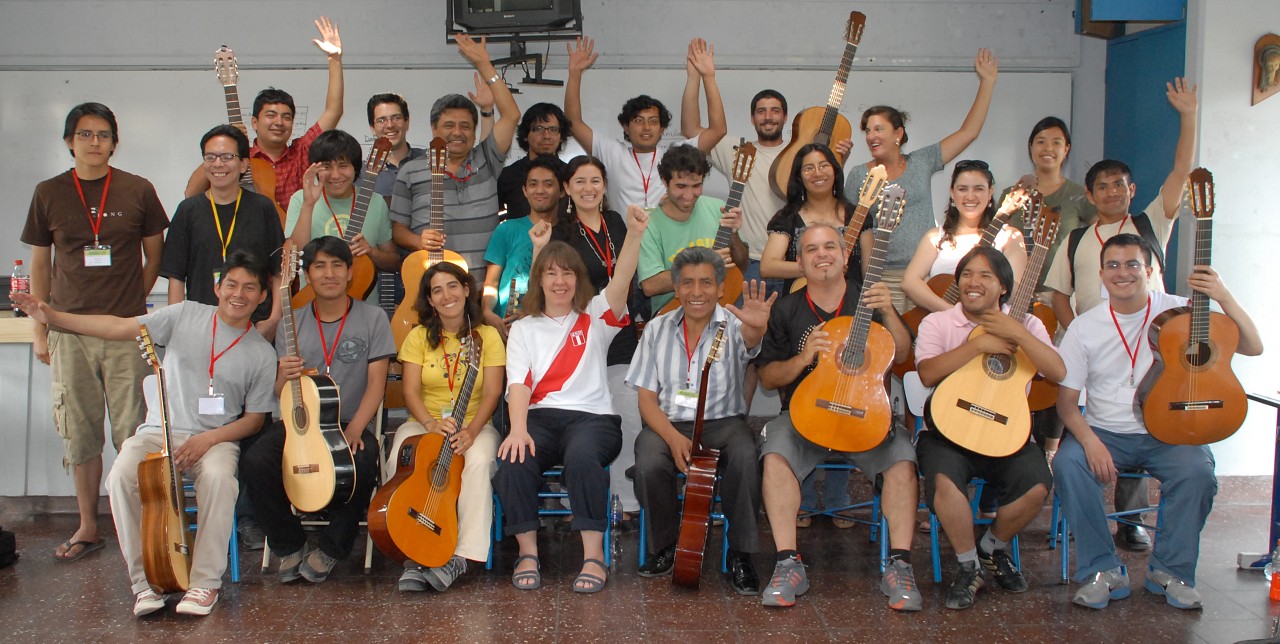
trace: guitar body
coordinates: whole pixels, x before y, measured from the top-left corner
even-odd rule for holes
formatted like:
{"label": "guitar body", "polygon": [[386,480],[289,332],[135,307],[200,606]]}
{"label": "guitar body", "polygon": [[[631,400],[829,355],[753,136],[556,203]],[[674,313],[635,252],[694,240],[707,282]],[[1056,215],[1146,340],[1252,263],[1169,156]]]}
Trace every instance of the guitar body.
{"label": "guitar body", "polygon": [[710,522],[710,512],[715,496],[715,479],[719,455],[717,451],[707,450],[708,454],[693,456],[686,475],[685,493],[681,523],[674,559],[673,581],[675,585],[696,589],[699,585]]}
{"label": "guitar body", "polygon": [[433,260],[429,251],[421,250],[414,252],[407,256],[402,265],[401,274],[405,289],[404,297],[392,318],[392,328],[396,346],[401,346],[408,334],[419,322],[415,307],[422,279],[427,269],[436,261],[444,261],[452,263],[464,269],[469,270],[467,263],[458,253],[450,250],[442,250],[438,254],[442,256],[443,260]]}
{"label": "guitar body", "polygon": [[1135,402],[1152,437],[1170,444],[1202,445],[1221,441],[1235,433],[1243,423],[1247,410],[1247,396],[1230,367],[1231,357],[1235,352],[1239,341],[1239,327],[1225,314],[1209,312],[1209,343],[1201,345],[1191,342],[1191,313],[1189,308],[1181,307],[1161,312],[1151,324],[1148,332],[1154,361],[1140,385]]}
{"label": "guitar body", "polygon": [[141,502],[141,553],[146,579],[155,591],[162,594],[186,591],[189,587],[192,545],[185,509],[185,498],[173,498],[173,490],[182,491],[182,482],[172,480],[170,457],[159,453],[151,453],[138,464],[138,483]]}
{"label": "guitar body", "polygon": [[[942,380],[933,393],[929,413],[935,426],[948,440],[970,451],[992,457],[1009,456],[1023,447],[1029,439],[1031,423],[1030,412],[1025,391],[1028,383],[1036,373],[1036,368],[1024,351],[1020,349],[1012,356],[1001,354],[985,354],[975,358]],[[979,326],[969,334],[970,341],[986,332]]]}
{"label": "guitar body", "polygon": [[[371,294],[377,279],[377,269],[368,255],[354,256],[351,271],[351,277],[347,291],[348,295],[357,300],[363,301]],[[305,306],[315,299],[313,286],[309,283],[291,297],[291,306],[296,309]]]}
{"label": "guitar body", "polygon": [[370,536],[381,551],[389,557],[401,562],[409,560],[428,567],[439,567],[448,562],[457,547],[458,531],[457,506],[464,463],[462,456],[453,455],[450,465],[438,468],[441,450],[445,448],[445,436],[436,432],[405,439],[397,456],[396,475],[378,490],[370,504],[368,522]]}
{"label": "guitar body", "polygon": [[334,504],[346,503],[353,497],[355,486],[355,470],[353,457],[343,435],[340,420],[340,399],[337,385],[328,376],[304,375],[299,380],[301,400],[294,400],[292,390],[287,386],[281,393],[281,415],[286,433],[282,462],[283,483],[290,502],[301,512],[318,512]]}
{"label": "guitar body", "polygon": [[[743,274],[739,268],[735,267],[726,269],[723,293],[718,302],[723,306],[736,303],[742,294]],[[680,302],[678,297],[674,297],[659,311],[659,315],[674,311],[680,307]]]}
{"label": "guitar body", "polygon": [[275,196],[277,181],[274,166],[266,159],[255,157],[250,159],[250,171],[256,192],[269,198],[277,211],[282,227],[287,223],[287,210],[278,203]]}
{"label": "guitar body", "polygon": [[790,401],[792,421],[798,432],[807,439],[823,447],[844,452],[860,452],[868,450],[882,443],[889,432],[892,422],[892,412],[885,386],[885,377],[893,361],[894,345],[891,333],[878,324],[871,324],[859,364],[842,364],[842,358],[854,318],[843,316],[832,319],[820,327],[831,336],[833,351],[822,354],[815,369],[799,383]]}
{"label": "guitar body", "polygon": [[834,150],[833,142],[850,139],[853,131],[852,126],[847,118],[837,113],[834,120],[834,124],[830,132],[822,132],[822,125],[828,106],[809,107],[794,117],[790,141],[775,160],[770,169],[770,185],[779,197],[786,198],[786,189],[789,182],[795,158],[800,148],[811,143],[819,143],[830,146],[843,167],[846,158]]}
{"label": "guitar body", "polygon": [[[1031,389],[1028,395],[1030,409],[1034,412],[1045,410],[1056,405],[1060,384],[1047,380],[1038,374],[1033,379]],[[1050,338],[1056,333],[1058,326],[1056,316],[1050,307],[1037,302],[1033,304],[1032,315],[1036,316],[1043,323]]]}
{"label": "guitar body", "polygon": [[[922,306],[918,305],[902,314],[902,318],[912,337],[916,337],[923,319],[933,312]],[[930,278],[926,284],[935,295],[945,299],[945,295],[955,282],[954,276],[950,274],[940,274]],[[916,370],[913,350],[906,361],[901,364],[894,365],[892,370],[895,375],[901,378],[907,373]]]}

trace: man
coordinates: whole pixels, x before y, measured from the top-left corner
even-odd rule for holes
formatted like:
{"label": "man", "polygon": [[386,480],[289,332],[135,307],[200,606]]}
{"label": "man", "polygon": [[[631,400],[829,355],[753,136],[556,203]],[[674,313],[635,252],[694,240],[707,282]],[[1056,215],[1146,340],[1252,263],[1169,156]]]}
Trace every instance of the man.
{"label": "man", "polygon": [[723,200],[702,196],[704,179],[711,169],[704,153],[694,146],[682,144],[671,148],[657,168],[666,193],[658,207],[650,210],[650,220],[642,241],[638,274],[644,294],[652,298],[651,305],[655,313],[663,308],[673,297],[674,283],[670,269],[675,256],[680,250],[692,246],[713,247],[720,227],[725,226],[734,231],[729,246],[718,251],[727,267],[746,265],[748,249],[736,232],[742,222],[741,208],[726,209]]}
{"label": "man", "polygon": [[[761,386],[779,391],[783,414],[765,427],[765,440],[760,449],[763,463],[762,486],[764,504],[777,550],[777,561],[772,578],[762,597],[764,606],[791,606],[809,587],[796,541],[796,516],[801,504],[800,482],[833,452],[801,437],[792,422],[788,404],[798,384],[812,369],[821,354],[837,349],[821,324],[840,315],[852,315],[860,303],[870,308],[894,338],[894,362],[904,361],[911,347],[910,334],[892,306],[890,291],[882,282],[869,286],[861,296],[857,284],[846,283],[843,242],[840,232],[825,224],[815,224],[800,235],[798,262],[808,283],[805,288],[782,298],[773,309],[757,363]],[[882,494],[881,507],[888,524],[889,556],[880,585],[892,609],[903,611],[919,611],[923,601],[916,586],[910,556],[918,494],[915,455],[909,431],[895,426],[881,445],[861,453],[834,453],[857,466],[873,483],[879,479]]]}
{"label": "man", "polygon": [[421,158],[405,163],[397,174],[391,205],[392,230],[395,243],[407,252],[444,249],[446,237],[450,237],[449,249],[459,253],[480,282],[484,280],[483,258],[490,236],[498,224],[499,214],[497,179],[507,155],[520,115],[516,101],[490,61],[483,38],[479,43],[462,33],[457,38],[459,52],[471,63],[492,93],[501,117],[477,149],[475,145],[479,115],[475,106],[467,97],[457,94],[444,95],[433,104],[430,117],[433,136],[444,139],[448,147],[445,176],[443,233],[429,229],[432,181],[430,159]]}
{"label": "man", "polygon": [[527,152],[527,156],[503,168],[498,180],[498,191],[500,207],[505,212],[504,220],[526,217],[530,211],[530,206],[523,191],[524,181],[532,160],[543,157],[555,160],[557,174],[565,165],[559,161],[559,155],[563,150],[569,134],[569,121],[560,107],[550,103],[538,103],[529,107],[524,113],[516,133],[516,141],[520,148]]}
{"label": "man", "polygon": [[[504,319],[511,292],[510,284],[514,279],[517,299],[528,290],[533,248],[530,232],[534,225],[545,222],[547,226],[555,226],[561,193],[561,186],[557,172],[562,164],[556,156],[544,156],[533,157],[526,166],[526,176],[522,189],[523,197],[530,208],[526,216],[507,220],[500,223],[490,239],[485,255],[488,266],[483,289],[483,301],[485,308]],[[508,327],[515,319],[505,318],[504,322]]]}
{"label": "man", "polygon": [[[144,178],[111,167],[110,160],[120,139],[114,113],[101,103],[83,103],[71,109],[65,121],[63,139],[74,160],[74,169],[37,184],[20,241],[32,246],[30,294],[70,313],[129,316],[145,314],[145,299],[157,280],[168,219],[152,184]],[[56,324],[51,328],[37,319],[32,347],[37,359],[52,366],[52,396],[54,424],[64,443],[64,465],[72,468],[80,524],[72,536],[54,550],[55,561],[71,562],[103,547],[97,522],[105,416],[103,400],[110,415],[112,444],[118,451],[144,418],[141,382],[148,370],[137,358],[136,343],[88,337]]]}
{"label": "man", "polygon": [[[265,301],[268,276],[266,265],[241,250],[229,254],[218,287],[219,304],[215,307],[187,300],[138,317],[73,314],[59,311],[35,296],[15,295],[16,302],[38,322],[105,339],[134,343],[135,356],[119,358],[137,361],[135,336],[139,336],[139,325],[146,325],[155,344],[166,347],[164,361],[173,465],[194,480],[200,517],[191,557],[189,589],[176,607],[177,613],[207,616],[218,601],[221,579],[228,565],[227,548],[238,489],[236,475],[240,440],[258,431],[265,416],[276,404],[271,387],[274,370],[269,343],[259,335],[249,320],[255,308]],[[134,616],[142,616],[164,608],[165,600],[150,587],[143,564],[138,464],[150,453],[161,452],[164,439],[158,387],[153,380],[148,388],[148,412],[137,433],[125,441],[106,481],[118,536],[135,597]]]}
{"label": "man", "polygon": [[[1154,361],[1146,339],[1151,322],[1163,311],[1186,305],[1187,299],[1151,289],[1153,251],[1144,239],[1124,232],[1107,239],[1100,254],[1100,278],[1109,296],[1108,306],[1098,306],[1077,317],[1063,339],[1061,350],[1067,372],[1060,389],[1057,408],[1070,434],[1064,437],[1054,463],[1054,482],[1076,544],[1074,581],[1084,584],[1072,598],[1075,604],[1098,609],[1129,595],[1129,578],[1109,535],[1101,487],[1115,480],[1118,468],[1142,468],[1160,481],[1165,520],[1150,559],[1144,587],[1155,594],[1163,594],[1170,605],[1183,609],[1201,608],[1201,599],[1194,586],[1200,536],[1217,490],[1213,455],[1207,445],[1170,445],[1150,436],[1138,408],[1135,383],[1141,383]],[[1187,281],[1191,289],[1211,297],[1239,328],[1238,354],[1256,356],[1264,349],[1256,326],[1211,267],[1197,264]],[[1084,416],[1079,409],[1081,390],[1090,392]]]}
{"label": "man", "polygon": [[[319,133],[336,128],[343,114],[344,84],[342,62],[343,49],[337,25],[324,16],[314,22],[322,38],[311,41],[326,55],[329,75],[324,111],[304,134],[290,143],[296,111],[294,100],[287,92],[274,88],[263,89],[255,98],[250,126],[254,131],[256,137],[250,154],[251,158],[264,159],[272,164],[275,176],[275,194],[270,195],[281,208],[286,208],[291,196],[300,189],[307,162],[309,148]],[[196,196],[210,187],[202,168],[197,168],[189,181],[184,197]]]}
{"label": "man", "polygon": [[756,516],[760,507],[760,473],[754,431],[747,425],[742,383],[747,362],[758,355],[776,293],[766,299],[764,285],[753,281],[745,294],[743,307],[721,307],[717,302],[723,291],[726,267],[720,256],[705,247],[689,247],[677,253],[672,268],[682,308],[654,319],[646,329],[625,381],[638,390],[639,406],[646,429],[636,438],[634,478],[637,495],[648,516],[648,560],[638,573],[649,578],[671,573],[680,529],[680,505],[677,499],[677,472],[687,473],[691,461],[692,439],[697,412],[702,366],[711,350],[720,325],[725,327],[719,355],[709,371],[701,444],[720,453],[717,471],[723,476],[719,493],[729,528],[729,562],[732,586],[738,594],[753,595],[760,593],[759,581],[750,557],[759,550]]}
{"label": "man", "polygon": [[[175,304],[186,298],[215,306],[221,268],[230,252],[244,250],[255,257],[269,258],[283,245],[283,231],[273,203],[269,197],[241,189],[239,181],[249,165],[249,142],[247,136],[237,128],[226,124],[215,126],[202,137],[203,172],[211,187],[205,193],[185,199],[176,209],[167,238],[159,275],[168,279],[168,304]],[[278,287],[279,266],[274,264],[267,299],[250,317],[264,338],[274,338],[282,310],[274,295]]]}
{"label": "man", "polygon": [[[1130,215],[1130,208],[1137,189],[1128,166],[1118,160],[1103,160],[1093,165],[1085,175],[1086,199],[1097,208],[1097,220],[1093,226],[1072,232],[1066,243],[1060,244],[1044,284],[1053,290],[1052,308],[1061,326],[1068,327],[1076,316],[1091,310],[1107,298],[1107,290],[1100,279],[1098,259],[1105,239],[1122,232],[1135,232],[1147,239],[1157,258],[1149,284],[1153,290],[1163,291],[1163,256],[1175,221],[1181,210],[1182,197],[1195,153],[1197,141],[1197,88],[1180,77],[1167,84],[1167,99],[1180,116],[1180,130],[1172,169],[1161,188],[1158,196],[1140,215]],[[1147,479],[1124,478],[1116,484],[1116,509],[1123,510],[1147,507],[1149,495]],[[1123,525],[1117,530],[1116,537],[1124,548],[1135,551],[1148,551],[1151,547],[1151,537],[1139,526]],[[1132,518],[1141,523],[1141,515]]]}
{"label": "man", "polygon": [[[660,182],[651,182],[654,170],[674,143],[662,141],[663,134],[671,121],[671,114],[662,103],[644,94],[626,101],[618,117],[624,140],[595,136],[593,130],[582,118],[581,84],[583,75],[598,58],[592,39],[579,37],[576,46],[569,46],[569,73],[565,96],[565,112],[571,123],[572,135],[592,155],[601,159],[612,175],[608,185],[608,201],[612,208],[620,211],[634,203],[650,209],[660,203],[666,187]],[[709,119],[707,128],[698,128],[696,122],[683,129],[688,139],[676,143],[695,146],[706,154],[727,133],[722,101],[715,78],[714,49],[701,39],[694,39],[689,46],[685,69],[689,77],[698,76],[706,88]],[[696,110],[698,99],[696,85],[691,93],[687,83],[681,106],[682,112]]]}
{"label": "man", "polygon": [[321,528],[318,547],[310,548],[299,517],[292,512],[280,472],[287,431],[280,420],[264,432],[245,456],[243,470],[249,492],[253,496],[255,519],[263,527],[272,550],[281,558],[277,578],[284,584],[302,577],[313,583],[323,582],[337,562],[348,557],[369,504],[372,489],[379,476],[378,443],[370,429],[384,397],[390,358],[396,353],[386,313],[374,305],[353,299],[346,294],[353,258],[349,247],[335,236],[322,236],[308,242],[302,250],[303,269],[316,294],[314,302],[293,312],[298,354],[290,357],[283,334],[277,335],[276,353],[279,358],[274,386],[276,395],[284,397],[284,389],[312,368],[333,379],[339,390],[342,431],[355,460],[355,489],[349,501],[328,507],[328,524]]}
{"label": "man", "polygon": [[386,138],[393,144],[385,167],[375,183],[374,192],[384,197],[389,205],[399,167],[408,161],[421,157],[425,154],[425,149],[410,146],[407,141],[407,135],[410,125],[410,116],[408,103],[402,96],[392,93],[380,93],[372,96],[367,103],[367,114],[371,133],[374,138]]}
{"label": "man", "polygon": [[[926,503],[937,516],[958,558],[956,578],[947,592],[945,605],[953,610],[972,607],[977,590],[984,586],[984,570],[1004,589],[1016,593],[1026,592],[1028,585],[1009,554],[1009,542],[1039,514],[1051,486],[1051,477],[1043,448],[1030,441],[1012,455],[1001,457],[985,456],[960,447],[937,431],[924,431],[917,440],[917,457],[924,482]],[[930,314],[922,321],[916,343],[917,368],[923,385],[931,388],[977,357],[987,354],[1011,354],[1021,350],[1047,379],[1060,382],[1066,370],[1042,322],[1034,316],[1018,314],[1025,319],[1019,321],[1002,311],[1014,288],[1013,271],[1003,253],[990,247],[977,247],[960,259],[955,272],[962,299],[951,309]],[[981,477],[995,490],[1002,507],[980,541],[975,544],[972,508],[966,490],[973,477]],[[972,338],[971,332],[980,326],[986,333]]]}

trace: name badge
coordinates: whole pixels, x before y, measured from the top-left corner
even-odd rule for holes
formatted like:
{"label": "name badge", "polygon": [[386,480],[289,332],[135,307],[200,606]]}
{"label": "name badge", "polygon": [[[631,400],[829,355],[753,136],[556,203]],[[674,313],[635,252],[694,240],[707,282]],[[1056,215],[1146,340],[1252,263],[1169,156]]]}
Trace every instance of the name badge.
{"label": "name badge", "polygon": [[215,394],[199,398],[199,415],[221,415],[225,414],[224,396],[220,394]]}
{"label": "name badge", "polygon": [[107,267],[111,266],[111,247],[108,245],[100,245],[97,244],[84,247],[84,263],[86,267]]}
{"label": "name badge", "polygon": [[441,419],[447,419],[453,417],[453,408],[452,404],[442,406],[441,415]]}
{"label": "name badge", "polygon": [[678,406],[693,409],[697,408],[698,393],[687,389],[681,389],[676,392],[675,403]]}
{"label": "name badge", "polygon": [[1117,387],[1117,396],[1122,402],[1136,400],[1137,388],[1135,385],[1125,383]]}

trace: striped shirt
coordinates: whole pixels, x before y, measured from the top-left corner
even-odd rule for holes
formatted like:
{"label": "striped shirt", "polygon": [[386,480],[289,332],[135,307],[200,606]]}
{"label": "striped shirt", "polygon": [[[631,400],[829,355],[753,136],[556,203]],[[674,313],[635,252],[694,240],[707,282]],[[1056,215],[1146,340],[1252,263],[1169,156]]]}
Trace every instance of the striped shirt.
{"label": "striped shirt", "polygon": [[[499,151],[491,133],[478,147],[473,149],[459,170],[457,177],[446,176],[444,188],[444,206],[443,231],[447,237],[446,248],[460,254],[466,261],[472,272],[483,278],[485,271],[484,255],[490,236],[499,224],[497,183],[506,155]],[[408,227],[416,234],[428,227],[430,215],[432,174],[429,155],[404,162],[397,173],[390,209],[390,219]]]}
{"label": "striped shirt", "polygon": [[714,340],[719,321],[727,324],[720,357],[710,369],[704,420],[713,420],[747,414],[744,392],[745,369],[748,362],[759,354],[760,344],[748,350],[742,338],[742,322],[718,304],[711,319],[698,339],[691,358],[686,349],[684,331],[684,310],[680,307],[649,322],[641,336],[638,350],[627,373],[626,382],[631,386],[657,392],[660,407],[672,422],[696,420],[696,407],[677,404],[683,392],[692,392],[694,404],[700,385],[701,372]]}

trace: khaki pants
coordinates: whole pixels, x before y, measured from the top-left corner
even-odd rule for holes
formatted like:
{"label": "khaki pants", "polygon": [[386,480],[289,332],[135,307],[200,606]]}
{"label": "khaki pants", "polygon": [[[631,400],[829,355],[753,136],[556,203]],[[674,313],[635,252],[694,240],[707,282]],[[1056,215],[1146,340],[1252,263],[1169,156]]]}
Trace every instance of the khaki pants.
{"label": "khaki pants", "polygon": [[909,299],[903,291],[901,285],[905,269],[891,269],[887,268],[883,270],[881,279],[890,290],[894,307],[901,314],[914,307],[914,303]]}
{"label": "khaki pants", "polygon": [[[198,530],[195,537],[190,578],[190,587],[219,589],[228,564],[228,548],[239,485],[236,477],[240,447],[235,441],[215,444],[183,477],[194,478],[198,510]],[[141,521],[141,504],[138,485],[138,465],[147,454],[161,451],[163,440],[162,434],[150,432],[136,435],[125,441],[107,479],[107,486],[121,551],[126,562],[134,595],[149,588],[142,561],[140,529]],[[190,435],[175,433],[172,447],[176,450]]]}
{"label": "khaki pants", "polygon": [[64,441],[64,466],[80,465],[102,454],[104,443],[104,424],[109,411],[113,444],[118,452],[126,439],[132,436],[146,416],[141,382],[151,371],[134,341],[114,341],[49,330],[48,338],[51,361],[53,415],[55,428]]}

